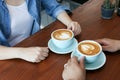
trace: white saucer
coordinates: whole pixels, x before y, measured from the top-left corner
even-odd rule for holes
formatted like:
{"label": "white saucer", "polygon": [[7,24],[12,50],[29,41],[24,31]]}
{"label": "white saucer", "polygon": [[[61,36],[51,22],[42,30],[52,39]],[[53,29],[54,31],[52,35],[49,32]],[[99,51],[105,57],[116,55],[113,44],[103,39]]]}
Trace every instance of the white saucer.
{"label": "white saucer", "polygon": [[73,44],[67,48],[63,49],[61,49],[55,46],[52,41],[51,38],[48,42],[48,46],[50,50],[58,54],[66,54],[71,52],[74,51],[74,50],[76,47],[78,43],[78,42],[74,37],[73,41],[74,40]]}
{"label": "white saucer", "polygon": [[[85,63],[85,69],[88,70],[95,70],[100,68],[104,65],[106,61],[106,57],[104,53],[105,52],[102,52],[99,57],[94,63],[90,63],[89,65],[89,63]],[[73,54],[78,51],[76,51],[76,50],[71,53],[71,57],[76,55]]]}

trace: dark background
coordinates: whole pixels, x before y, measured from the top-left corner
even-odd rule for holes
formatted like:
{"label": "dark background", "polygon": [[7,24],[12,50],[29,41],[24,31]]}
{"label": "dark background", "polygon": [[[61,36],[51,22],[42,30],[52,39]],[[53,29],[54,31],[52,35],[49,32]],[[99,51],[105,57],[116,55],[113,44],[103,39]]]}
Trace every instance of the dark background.
{"label": "dark background", "polygon": [[73,0],[71,1],[77,2],[81,4],[85,3],[85,2],[89,0]]}

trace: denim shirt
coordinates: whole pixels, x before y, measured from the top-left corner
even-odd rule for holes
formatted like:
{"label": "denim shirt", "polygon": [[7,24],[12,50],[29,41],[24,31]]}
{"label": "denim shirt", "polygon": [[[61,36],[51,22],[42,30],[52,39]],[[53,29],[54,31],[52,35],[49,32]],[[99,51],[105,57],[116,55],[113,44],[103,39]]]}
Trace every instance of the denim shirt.
{"label": "denim shirt", "polygon": [[[64,11],[65,7],[61,6],[59,6],[61,5],[57,3],[56,0],[26,0],[27,5],[28,9],[28,11],[30,14],[34,19],[34,21],[31,32],[31,35],[35,33],[39,30],[40,30],[41,15],[40,14],[41,10],[41,6],[46,10],[47,14],[48,14],[53,17],[56,18],[58,14]],[[7,41],[7,40],[9,37],[11,33],[11,24],[10,15],[6,5],[5,0],[0,0],[0,45],[9,46],[10,46]]]}

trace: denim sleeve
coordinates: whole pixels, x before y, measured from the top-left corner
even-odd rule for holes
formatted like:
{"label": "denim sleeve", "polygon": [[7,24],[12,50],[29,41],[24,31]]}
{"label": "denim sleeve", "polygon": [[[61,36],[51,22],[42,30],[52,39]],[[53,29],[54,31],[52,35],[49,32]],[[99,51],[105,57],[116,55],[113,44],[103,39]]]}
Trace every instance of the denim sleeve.
{"label": "denim sleeve", "polygon": [[58,3],[57,2],[56,0],[41,0],[42,4],[42,5],[45,9],[47,13],[51,16],[55,18],[62,12],[66,10],[68,10],[70,9],[66,6],[62,6]]}
{"label": "denim sleeve", "polygon": [[2,32],[0,28],[0,45],[9,46],[10,46]]}

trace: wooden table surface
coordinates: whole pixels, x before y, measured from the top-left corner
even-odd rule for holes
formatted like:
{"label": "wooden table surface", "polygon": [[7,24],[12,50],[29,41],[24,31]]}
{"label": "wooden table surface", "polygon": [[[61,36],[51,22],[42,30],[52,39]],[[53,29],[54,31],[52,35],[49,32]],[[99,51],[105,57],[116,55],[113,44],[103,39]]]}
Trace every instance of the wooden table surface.
{"label": "wooden table surface", "polygon": [[[62,80],[62,76],[61,75],[63,70],[63,66],[67,61],[70,57],[70,54],[63,55],[55,54],[54,52],[50,51],[47,59],[39,63],[30,63],[23,60],[17,59],[10,60],[6,60],[0,61],[0,80]],[[76,36],[76,38],[79,42],[86,39],[93,40],[101,38],[105,38],[120,39],[120,33],[119,35],[120,29],[120,17],[118,17],[115,13],[113,17],[113,18],[109,20],[105,20],[101,18],[101,12],[100,8],[102,3],[103,3],[103,0],[91,0],[89,1],[80,7],[73,11],[73,15],[71,17],[73,20],[78,21],[81,25],[82,29],[82,33],[80,35]],[[112,53],[106,52],[104,52],[106,56],[107,60],[104,66],[101,68],[97,70],[91,71],[87,71],[87,80],[120,80],[120,75],[119,77],[120,71],[120,51]],[[62,28],[63,28],[67,27],[58,21],[57,21],[55,22],[54,22],[42,30],[38,32],[34,35],[28,38],[17,45],[15,46],[22,47],[39,46],[46,47],[48,42],[49,41],[51,32],[57,29]]]}

